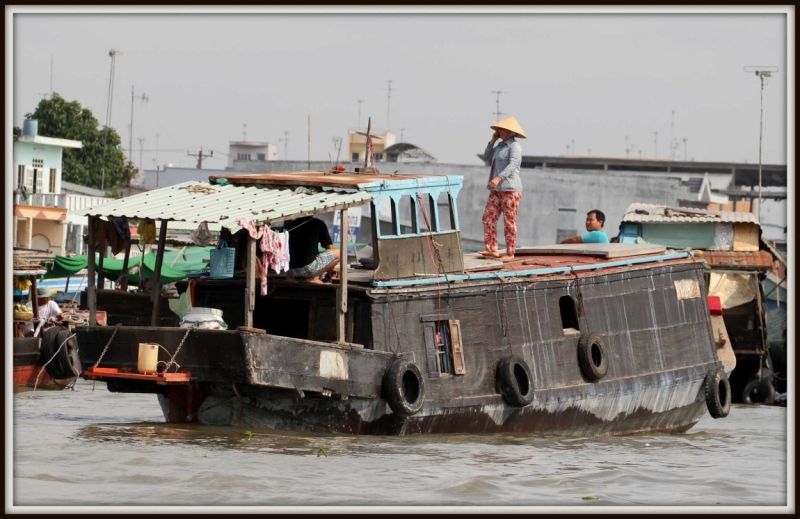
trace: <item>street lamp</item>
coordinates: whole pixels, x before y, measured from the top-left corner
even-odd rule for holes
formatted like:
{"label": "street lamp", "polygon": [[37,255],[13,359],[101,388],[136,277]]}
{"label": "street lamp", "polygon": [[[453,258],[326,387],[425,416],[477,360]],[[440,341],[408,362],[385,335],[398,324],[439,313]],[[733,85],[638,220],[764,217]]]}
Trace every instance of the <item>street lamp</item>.
{"label": "street lamp", "polygon": [[759,144],[759,209],[758,213],[759,223],[761,223],[762,189],[762,151],[763,129],[763,101],[764,79],[772,76],[772,73],[778,73],[778,67],[770,66],[761,67],[751,66],[745,66],[743,70],[747,73],[754,73],[760,80],[761,84],[760,93],[760,121]]}

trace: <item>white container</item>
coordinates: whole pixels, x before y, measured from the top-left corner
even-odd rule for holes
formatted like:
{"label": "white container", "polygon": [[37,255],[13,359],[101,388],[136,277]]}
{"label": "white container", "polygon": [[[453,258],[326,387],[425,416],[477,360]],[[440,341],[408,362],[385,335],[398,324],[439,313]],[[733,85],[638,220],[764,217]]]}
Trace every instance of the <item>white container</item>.
{"label": "white container", "polygon": [[186,310],[180,324],[180,328],[192,328],[203,329],[222,330],[227,329],[227,325],[222,318],[223,312],[218,309],[198,307],[193,307]]}
{"label": "white container", "polygon": [[137,368],[140,374],[155,374],[158,360],[158,351],[159,345],[155,343],[139,343],[138,360]]}

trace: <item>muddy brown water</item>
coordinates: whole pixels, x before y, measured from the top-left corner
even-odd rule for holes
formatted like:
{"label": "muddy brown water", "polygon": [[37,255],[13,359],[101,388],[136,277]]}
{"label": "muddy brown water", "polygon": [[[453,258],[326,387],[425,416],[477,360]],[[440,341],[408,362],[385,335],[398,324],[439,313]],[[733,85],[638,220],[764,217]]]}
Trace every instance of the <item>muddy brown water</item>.
{"label": "muddy brown water", "polygon": [[787,506],[787,409],[779,407],[734,405],[728,418],[716,420],[707,415],[686,434],[657,434],[602,438],[531,437],[520,435],[443,435],[396,437],[324,435],[238,428],[166,425],[155,395],[110,394],[104,384],[79,381],[73,391],[24,391],[13,394],[13,506],[64,505],[215,505],[219,506],[332,505],[450,505],[454,506],[519,505],[537,506],[722,505]]}

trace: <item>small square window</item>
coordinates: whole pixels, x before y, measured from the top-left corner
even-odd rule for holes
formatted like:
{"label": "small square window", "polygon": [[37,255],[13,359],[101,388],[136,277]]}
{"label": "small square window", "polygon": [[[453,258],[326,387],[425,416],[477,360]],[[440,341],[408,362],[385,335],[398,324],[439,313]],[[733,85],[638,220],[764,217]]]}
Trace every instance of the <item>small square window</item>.
{"label": "small square window", "polygon": [[351,157],[351,161],[355,162],[359,161],[359,154],[360,153],[354,152]]}
{"label": "small square window", "polygon": [[258,153],[257,156],[257,160],[260,161],[264,161],[266,160],[265,155],[264,153]]}

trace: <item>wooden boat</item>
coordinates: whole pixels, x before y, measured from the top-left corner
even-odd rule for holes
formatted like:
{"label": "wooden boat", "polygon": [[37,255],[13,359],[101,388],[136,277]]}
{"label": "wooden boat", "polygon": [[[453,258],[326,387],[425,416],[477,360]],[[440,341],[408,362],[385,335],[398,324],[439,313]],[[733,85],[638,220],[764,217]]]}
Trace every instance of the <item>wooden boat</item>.
{"label": "wooden boat", "polygon": [[[382,198],[391,199],[393,228],[387,233],[373,225],[374,270],[348,268],[343,257],[340,279],[331,284],[290,283],[274,275],[268,278],[269,295],[256,295],[256,241],[250,237],[245,275],[224,280],[199,279],[194,286],[194,305],[221,309],[229,330],[205,330],[158,326],[81,327],[77,331],[84,378],[105,381],[110,392],[155,394],[168,422],[243,426],[356,434],[503,433],[597,435],[688,431],[707,411],[716,418],[727,416],[731,404],[725,341],[712,328],[701,261],[688,252],[667,253],[664,247],[611,244],[518,249],[516,260],[505,263],[462,253],[457,200],[463,177],[328,172],[211,177],[210,183],[188,182],[85,210],[91,221],[100,216],[161,219],[161,237],[166,235],[166,220],[224,223],[254,213],[259,225],[369,203],[375,223]],[[156,374],[138,372],[139,344],[156,343],[162,347]],[[410,207],[410,233],[401,234],[401,207]],[[153,299],[153,326],[160,320],[159,298]],[[91,285],[86,296],[93,312],[96,292]],[[342,236],[347,237],[347,216],[342,214]]]}
{"label": "wooden boat", "polygon": [[24,324],[32,319],[39,319],[38,311],[39,307],[36,294],[38,277],[46,273],[45,264],[53,259],[51,255],[28,251],[14,251],[13,276],[30,279],[30,291],[32,298],[32,311],[30,316],[18,315],[15,311],[12,323],[13,347],[13,387],[18,388],[49,389],[63,389],[70,386],[76,379],[81,370],[78,361],[76,340],[69,331],[69,327],[55,327],[48,331],[40,332],[39,337],[25,337],[23,332]]}

